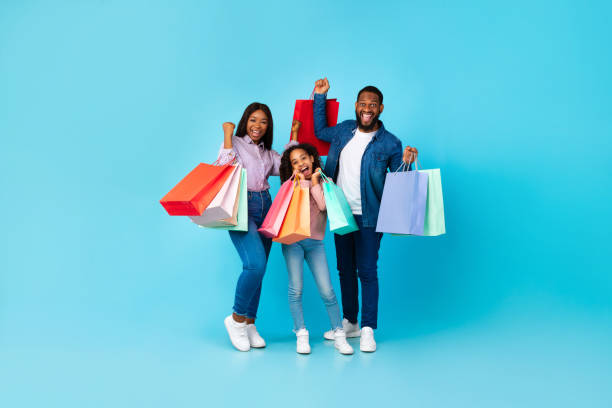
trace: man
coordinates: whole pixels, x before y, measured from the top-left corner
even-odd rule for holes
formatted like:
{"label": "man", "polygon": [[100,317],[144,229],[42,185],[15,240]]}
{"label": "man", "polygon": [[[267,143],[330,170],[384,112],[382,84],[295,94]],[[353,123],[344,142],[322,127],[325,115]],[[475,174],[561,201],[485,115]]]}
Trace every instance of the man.
{"label": "man", "polygon": [[[386,130],[379,118],[384,109],[382,93],[376,87],[368,86],[359,91],[355,105],[356,120],[348,120],[332,127],[327,127],[326,108],[326,94],[330,87],[328,80],[325,78],[315,81],[314,112],[315,133],[317,138],[331,143],[325,167],[325,173],[334,179],[345,195],[359,227],[358,231],[343,235],[334,235],[344,317],[343,324],[347,337],[360,337],[360,351],[373,352],[377,349],[373,331],[377,328],[379,290],[377,272],[377,263],[382,233],[376,233],[376,226],[387,170],[396,171],[404,160],[409,166],[416,159],[417,149],[407,145],[402,154],[401,140]],[[358,293],[358,278],[361,283],[362,301],[361,330],[356,322],[359,310]],[[325,338],[333,339],[333,332],[325,332]]]}

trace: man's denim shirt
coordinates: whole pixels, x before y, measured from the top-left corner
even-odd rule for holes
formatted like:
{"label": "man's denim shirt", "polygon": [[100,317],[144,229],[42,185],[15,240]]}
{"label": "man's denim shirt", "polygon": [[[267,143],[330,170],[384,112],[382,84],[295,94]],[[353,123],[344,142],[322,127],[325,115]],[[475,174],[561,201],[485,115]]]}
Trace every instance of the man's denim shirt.
{"label": "man's denim shirt", "polygon": [[[361,161],[361,187],[362,221],[364,227],[376,227],[386,174],[388,170],[397,171],[402,162],[403,154],[401,141],[395,136],[386,130],[380,121],[380,127],[366,148]],[[331,144],[324,169],[325,174],[337,181],[340,154],[345,146],[352,138],[357,128],[357,120],[347,120],[333,127],[327,127],[326,102],[326,95],[320,94],[314,94],[314,124],[316,137]]]}

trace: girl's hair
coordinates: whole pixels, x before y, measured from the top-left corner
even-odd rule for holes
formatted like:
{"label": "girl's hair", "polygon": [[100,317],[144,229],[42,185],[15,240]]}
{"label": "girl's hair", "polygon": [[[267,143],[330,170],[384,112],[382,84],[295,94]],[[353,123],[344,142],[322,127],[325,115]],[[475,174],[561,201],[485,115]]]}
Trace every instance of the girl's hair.
{"label": "girl's hair", "polygon": [[266,132],[261,139],[264,145],[265,149],[269,150],[272,148],[273,136],[273,121],[271,112],[268,106],[264,104],[256,102],[253,102],[246,108],[240,120],[236,129],[236,136],[241,137],[247,135],[247,123],[249,118],[252,113],[258,110],[262,110],[266,115],[268,120]]}
{"label": "girl's hair", "polygon": [[282,156],[280,165],[279,170],[281,182],[285,182],[286,180],[290,179],[293,173],[293,169],[291,163],[290,156],[293,151],[297,149],[301,149],[305,151],[309,155],[313,156],[313,166],[312,170],[313,172],[318,168],[322,167],[319,155],[316,149],[313,145],[306,143],[302,143],[297,145],[294,145],[285,150]]}

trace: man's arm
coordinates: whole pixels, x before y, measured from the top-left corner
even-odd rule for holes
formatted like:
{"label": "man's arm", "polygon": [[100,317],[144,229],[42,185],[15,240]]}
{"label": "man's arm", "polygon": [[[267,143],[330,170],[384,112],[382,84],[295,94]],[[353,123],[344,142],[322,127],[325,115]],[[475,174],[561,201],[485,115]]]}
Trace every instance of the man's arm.
{"label": "man's arm", "polygon": [[337,132],[336,127],[328,127],[327,124],[326,101],[326,94],[330,87],[328,80],[325,78],[315,81],[315,91],[313,107],[314,125],[315,136],[319,139],[331,143]]}

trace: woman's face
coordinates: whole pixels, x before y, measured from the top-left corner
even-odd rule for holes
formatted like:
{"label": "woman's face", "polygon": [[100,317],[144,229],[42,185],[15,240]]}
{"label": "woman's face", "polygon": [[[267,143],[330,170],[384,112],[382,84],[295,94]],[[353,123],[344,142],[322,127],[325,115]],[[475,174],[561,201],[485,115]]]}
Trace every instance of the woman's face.
{"label": "woman's face", "polygon": [[308,154],[305,150],[301,149],[293,149],[290,154],[290,162],[294,171],[300,172],[302,176],[306,179],[311,179],[312,175],[314,158],[313,156]]}
{"label": "woman's face", "polygon": [[261,141],[267,130],[268,122],[268,118],[266,114],[261,110],[256,110],[248,117],[246,128],[247,134],[253,142],[257,144]]}

